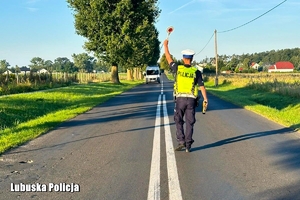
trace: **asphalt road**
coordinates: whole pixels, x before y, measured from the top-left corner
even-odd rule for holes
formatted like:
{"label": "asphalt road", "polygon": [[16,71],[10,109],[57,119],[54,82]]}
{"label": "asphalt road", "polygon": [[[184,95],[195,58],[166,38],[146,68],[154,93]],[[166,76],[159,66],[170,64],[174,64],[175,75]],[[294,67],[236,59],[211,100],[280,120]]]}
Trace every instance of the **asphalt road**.
{"label": "asphalt road", "polygon": [[174,152],[173,148],[177,145],[175,137],[175,127],[173,119],[174,103],[172,99],[172,82],[163,77],[162,85],[154,83],[141,85],[114,98],[77,117],[62,124],[54,130],[22,146],[3,154],[0,158],[0,199],[73,199],[126,200],[161,199],[180,200],[217,200],[270,199],[274,200],[285,199],[300,199],[300,149],[299,134],[279,125],[251,112],[209,95],[209,107],[205,116],[201,112],[201,107],[197,107],[194,141],[191,153],[181,152]]}

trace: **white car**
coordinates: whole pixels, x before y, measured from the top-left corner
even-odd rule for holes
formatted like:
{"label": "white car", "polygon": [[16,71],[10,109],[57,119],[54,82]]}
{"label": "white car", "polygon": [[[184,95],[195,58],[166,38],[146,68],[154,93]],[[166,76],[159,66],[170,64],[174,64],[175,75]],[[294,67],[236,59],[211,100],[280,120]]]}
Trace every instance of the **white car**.
{"label": "white car", "polygon": [[145,81],[147,85],[150,82],[155,82],[160,83],[160,78],[161,72],[159,66],[147,66],[146,69],[145,73],[144,71]]}

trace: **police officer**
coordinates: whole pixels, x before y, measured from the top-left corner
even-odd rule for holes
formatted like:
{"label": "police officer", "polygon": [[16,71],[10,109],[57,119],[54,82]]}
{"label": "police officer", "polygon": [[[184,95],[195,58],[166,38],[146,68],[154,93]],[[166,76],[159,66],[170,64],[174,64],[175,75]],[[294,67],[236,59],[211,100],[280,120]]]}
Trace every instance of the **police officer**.
{"label": "police officer", "polygon": [[[183,57],[183,61],[184,65],[179,65],[174,62],[169,51],[168,46],[168,38],[164,42],[165,55],[172,71],[176,74],[174,86],[174,93],[176,100],[174,118],[176,125],[177,130],[176,134],[178,145],[175,149],[176,151],[180,151],[185,148],[187,153],[191,151],[191,146],[194,141],[192,137],[193,135],[193,126],[196,121],[195,116],[195,109],[197,105],[198,95],[198,87],[202,94],[204,101],[208,103],[206,91],[202,77],[201,72],[195,67],[191,65],[192,59],[193,61],[194,51],[188,49],[182,51]],[[184,116],[186,123],[186,128],[185,133],[183,128],[184,120]]]}

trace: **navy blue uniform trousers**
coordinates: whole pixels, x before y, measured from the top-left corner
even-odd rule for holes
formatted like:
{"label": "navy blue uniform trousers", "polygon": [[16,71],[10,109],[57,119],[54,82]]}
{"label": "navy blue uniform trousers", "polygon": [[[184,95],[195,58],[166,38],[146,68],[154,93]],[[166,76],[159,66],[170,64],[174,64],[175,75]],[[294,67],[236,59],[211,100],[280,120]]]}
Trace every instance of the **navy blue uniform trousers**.
{"label": "navy blue uniform trousers", "polygon": [[[191,144],[195,141],[192,139],[193,133],[193,127],[196,121],[195,117],[195,113],[196,101],[194,98],[186,97],[177,97],[176,100],[175,110],[174,116],[174,120],[176,124],[177,131],[176,134],[178,143],[183,144],[185,144],[187,147],[191,147]],[[186,128],[184,132],[184,116],[185,118]]]}

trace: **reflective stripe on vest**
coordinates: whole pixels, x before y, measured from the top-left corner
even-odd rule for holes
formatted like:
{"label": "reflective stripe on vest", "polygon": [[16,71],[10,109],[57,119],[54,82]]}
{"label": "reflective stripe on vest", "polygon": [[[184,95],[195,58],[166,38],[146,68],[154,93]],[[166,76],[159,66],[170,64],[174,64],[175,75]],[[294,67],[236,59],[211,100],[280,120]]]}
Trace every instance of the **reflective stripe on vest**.
{"label": "reflective stripe on vest", "polygon": [[198,95],[198,88],[196,88],[195,81],[197,68],[192,66],[190,67],[186,67],[183,65],[179,65],[178,68],[176,77],[176,81],[174,86],[175,96],[178,97],[189,97],[196,98]]}

